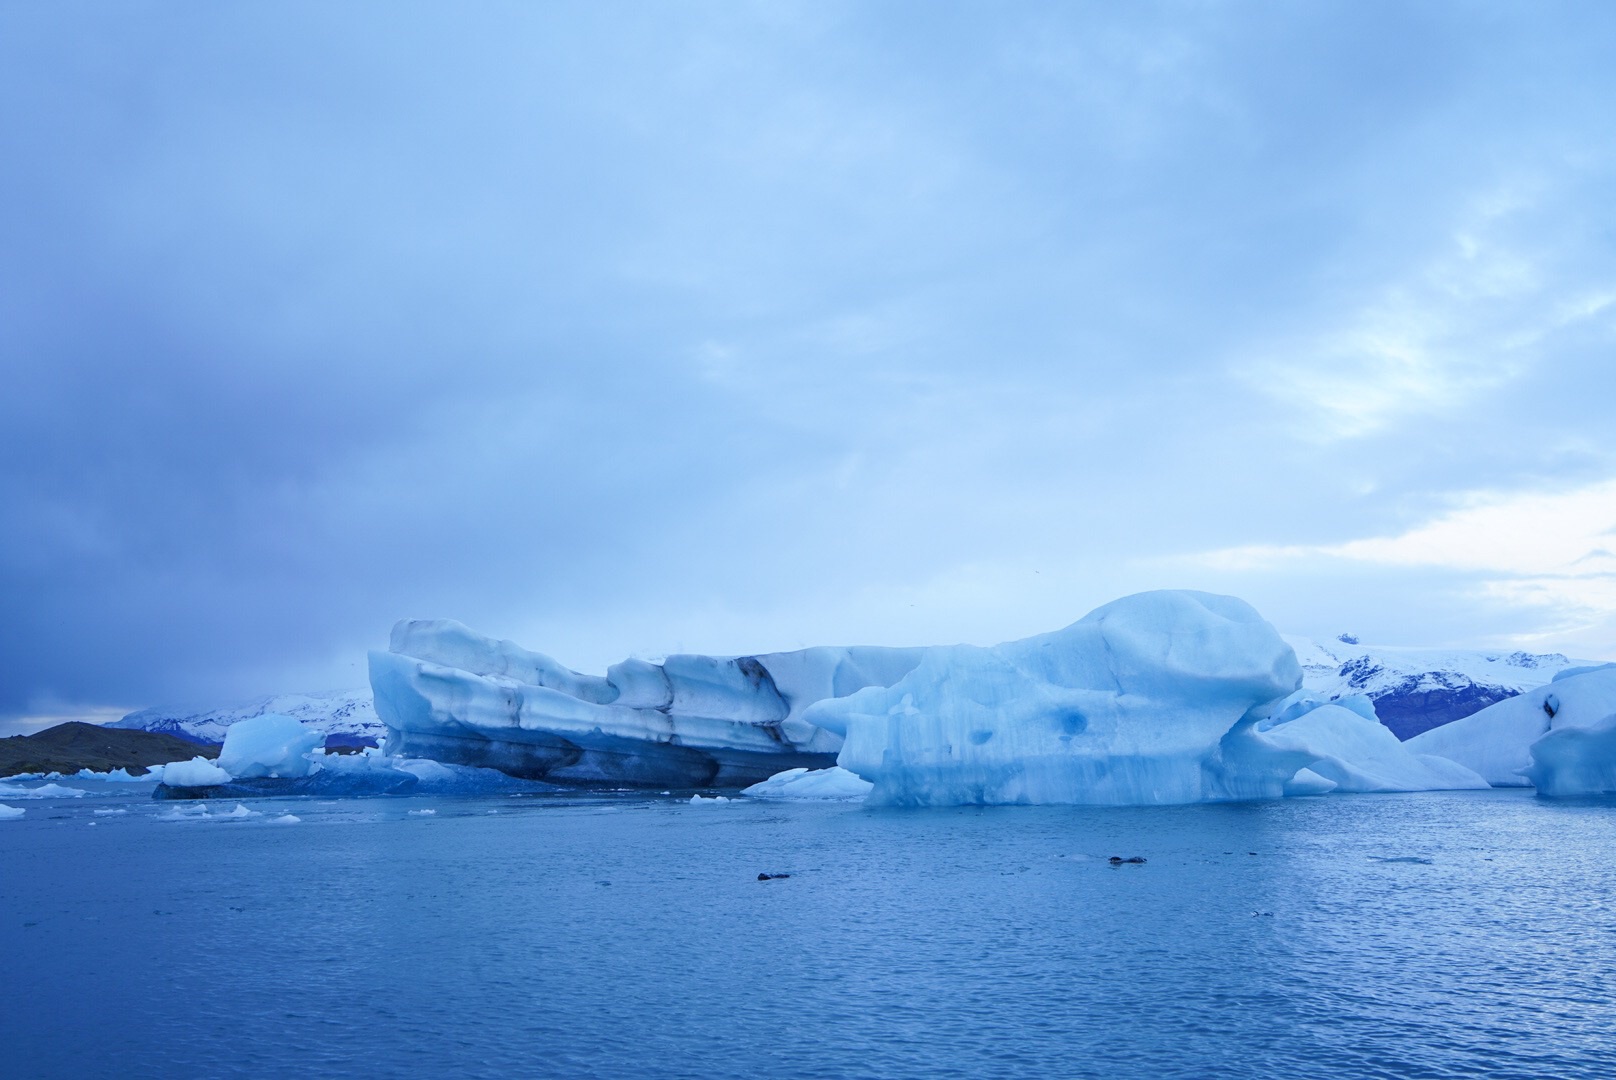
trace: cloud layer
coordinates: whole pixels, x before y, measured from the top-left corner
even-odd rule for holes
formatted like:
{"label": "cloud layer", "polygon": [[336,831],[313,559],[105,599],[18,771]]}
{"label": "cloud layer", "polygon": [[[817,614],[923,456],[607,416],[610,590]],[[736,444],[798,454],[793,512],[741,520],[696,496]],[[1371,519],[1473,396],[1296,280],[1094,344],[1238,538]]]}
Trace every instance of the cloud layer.
{"label": "cloud layer", "polygon": [[1616,311],[1613,12],[1347,3],[1258,12],[1236,5],[887,6],[819,4],[374,6],[13,5],[0,12],[0,200],[0,506],[0,716],[42,715],[353,684],[395,617],[451,616],[592,668],[627,654],[777,648],[822,641],[990,641],[1053,628],[1131,589],[1188,585],[1240,591],[1287,629],[1415,642],[1516,641],[1616,655],[1601,505],[1613,497]]}

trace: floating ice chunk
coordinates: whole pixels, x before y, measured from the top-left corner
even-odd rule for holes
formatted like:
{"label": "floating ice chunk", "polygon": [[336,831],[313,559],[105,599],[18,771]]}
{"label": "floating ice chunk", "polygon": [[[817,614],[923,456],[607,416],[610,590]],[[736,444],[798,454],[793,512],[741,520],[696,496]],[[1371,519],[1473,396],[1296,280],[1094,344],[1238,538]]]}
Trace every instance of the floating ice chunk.
{"label": "floating ice chunk", "polygon": [[67,787],[53,783],[47,783],[37,788],[28,788],[7,784],[0,784],[0,796],[23,799],[66,798],[80,798],[90,793],[82,789]]}
{"label": "floating ice chunk", "polygon": [[166,787],[181,788],[199,788],[216,786],[228,783],[232,778],[230,773],[220,768],[206,758],[198,756],[188,761],[174,762],[153,768],[153,772],[159,775],[162,782]]}
{"label": "floating ice chunk", "polygon": [[98,808],[91,811],[98,816],[102,816],[123,815],[128,813],[128,810],[124,808]]}
{"label": "floating ice chunk", "polygon": [[1530,746],[1532,762],[1524,774],[1543,796],[1568,796],[1610,794],[1616,793],[1616,712],[1598,722],[1583,726],[1557,725]]}
{"label": "floating ice chunk", "polygon": [[227,813],[220,815],[221,818],[238,819],[243,819],[253,817],[260,816],[260,812],[251,810],[246,807],[241,803],[237,803],[233,810]]}
{"label": "floating ice chunk", "polygon": [[709,806],[728,803],[731,801],[728,797],[722,795],[710,797],[705,797],[699,794],[693,794],[688,801],[690,805],[699,806]]}
{"label": "floating ice chunk", "polygon": [[1275,746],[1300,751],[1317,758],[1306,770],[1333,783],[1337,792],[1387,792],[1456,789],[1479,789],[1489,787],[1484,779],[1467,768],[1438,757],[1415,755],[1372,715],[1366,717],[1359,712],[1334,703],[1320,705],[1268,729],[1263,736]]}
{"label": "floating ice chunk", "polygon": [[96,772],[86,768],[73,774],[74,778],[97,780],[107,782],[130,783],[140,783],[153,782],[159,779],[159,774],[151,770],[141,775],[131,775],[126,768],[120,768],[105,772]]}
{"label": "floating ice chunk", "polygon": [[291,824],[300,823],[302,819],[294,815],[287,813],[271,819],[271,822],[277,824]]}
{"label": "floating ice chunk", "polygon": [[890,687],[874,687],[809,707],[803,719],[846,735],[838,764],[873,783],[871,802],[909,805],[1028,803],[1149,804],[1274,797],[1317,755],[1275,746],[1253,729],[1275,703],[1300,687],[1301,671],[1294,652],[1250,606],[1237,599],[1202,593],[1169,591],[1140,594],[1105,605],[1064,630],[991,648],[961,646],[928,650],[916,669]]}
{"label": "floating ice chunk", "polygon": [[1283,793],[1287,796],[1301,796],[1324,795],[1337,789],[1337,783],[1309,769],[1303,768],[1284,785]]}
{"label": "floating ice chunk", "polygon": [[210,817],[207,805],[203,801],[173,806],[157,817],[162,820],[185,820]]}
{"label": "floating ice chunk", "polygon": [[755,798],[783,800],[862,800],[873,790],[873,784],[838,766],[827,769],[811,770],[800,768],[784,771],[743,790],[741,794]]}
{"label": "floating ice chunk", "polygon": [[0,820],[14,820],[22,818],[26,812],[26,808],[16,807],[0,804]]}
{"label": "floating ice chunk", "polygon": [[[1535,781],[1545,793],[1573,794],[1581,783],[1600,783],[1600,758],[1612,752],[1597,736],[1601,724],[1616,711],[1616,665],[1608,665],[1567,677],[1495,704],[1472,715],[1428,731],[1409,740],[1404,746],[1417,754],[1431,754],[1454,761],[1480,774],[1492,786],[1522,786]],[[1534,760],[1534,744],[1551,733],[1579,729],[1589,734],[1546,742],[1541,761]]]}
{"label": "floating ice chunk", "polygon": [[[281,778],[297,778],[310,775],[316,767],[307,755],[323,745],[324,737],[319,731],[291,717],[275,714],[267,714],[238,722],[229,728],[218,758],[218,767],[236,779],[264,777]],[[165,774],[165,782],[174,785]]]}
{"label": "floating ice chunk", "polygon": [[414,809],[407,811],[409,816],[431,816],[435,815],[437,810],[430,808],[424,809]]}

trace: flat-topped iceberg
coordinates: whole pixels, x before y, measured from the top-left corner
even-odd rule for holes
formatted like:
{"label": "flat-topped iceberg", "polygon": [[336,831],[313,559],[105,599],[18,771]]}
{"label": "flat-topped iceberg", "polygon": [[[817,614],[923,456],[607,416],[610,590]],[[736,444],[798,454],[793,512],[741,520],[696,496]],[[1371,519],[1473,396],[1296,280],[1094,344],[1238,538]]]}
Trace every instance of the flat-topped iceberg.
{"label": "flat-topped iceberg", "polygon": [[873,788],[871,783],[840,767],[811,770],[800,768],[787,770],[743,790],[742,794],[753,798],[789,801],[845,801],[864,800]]}
{"label": "flat-topped iceberg", "polygon": [[833,766],[841,737],[802,719],[803,711],[821,699],[895,681],[915,667],[925,650],[875,647],[825,648],[737,657],[674,655],[659,663],[631,659],[612,666],[604,677],[580,674],[546,656],[507,642],[479,636],[457,622],[403,621],[394,627],[389,651],[370,653],[370,673],[378,715],[388,728],[388,752],[460,764],[493,767],[515,776],[564,784],[676,787],[742,787],[787,769]]}

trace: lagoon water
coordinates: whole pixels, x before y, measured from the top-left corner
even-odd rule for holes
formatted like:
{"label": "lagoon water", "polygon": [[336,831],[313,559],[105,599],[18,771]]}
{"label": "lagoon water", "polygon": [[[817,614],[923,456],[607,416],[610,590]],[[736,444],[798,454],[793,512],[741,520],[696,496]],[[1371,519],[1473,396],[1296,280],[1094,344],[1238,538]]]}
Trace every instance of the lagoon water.
{"label": "lagoon water", "polygon": [[[1167,808],[1006,808],[910,811],[744,801],[703,805],[640,796],[254,801],[255,818],[163,819],[174,807],[107,785],[90,798],[27,801],[25,819],[0,823],[0,1072],[9,1077],[1187,1077],[1613,1077],[1616,1067],[1616,802],[1548,802],[1521,791],[1318,798]],[[1147,863],[1112,867],[1108,856],[1145,856]]]}

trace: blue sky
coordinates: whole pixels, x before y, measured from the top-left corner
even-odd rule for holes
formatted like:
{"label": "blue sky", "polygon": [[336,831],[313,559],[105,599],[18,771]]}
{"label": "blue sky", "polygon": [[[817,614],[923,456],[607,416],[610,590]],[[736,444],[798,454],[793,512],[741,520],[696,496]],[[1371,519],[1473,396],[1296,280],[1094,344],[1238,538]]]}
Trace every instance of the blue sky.
{"label": "blue sky", "polygon": [[993,642],[1054,628],[1123,593],[1188,586],[1243,595],[1287,632],[1616,658],[1616,8],[1600,4],[813,4],[341,5],[7,4],[0,8],[0,399],[0,719],[115,715],[136,706],[362,684],[364,655],[400,616],[449,616],[592,671],[628,654],[754,651],[817,643]]}

